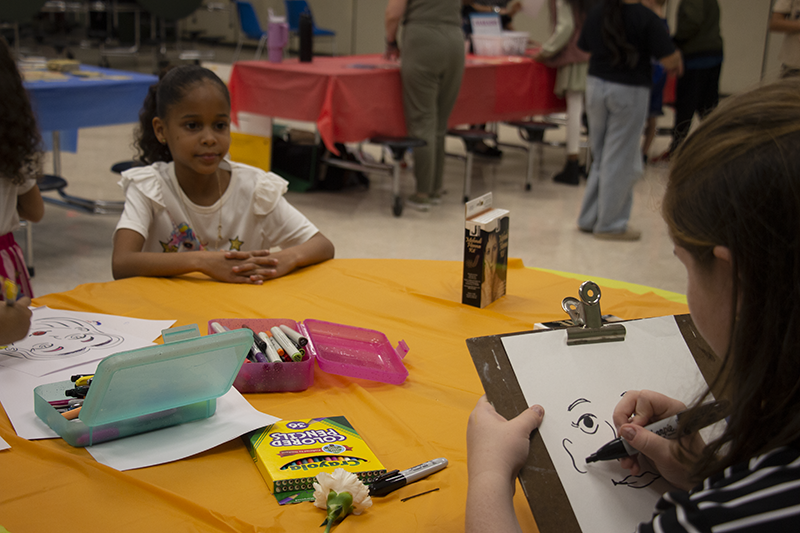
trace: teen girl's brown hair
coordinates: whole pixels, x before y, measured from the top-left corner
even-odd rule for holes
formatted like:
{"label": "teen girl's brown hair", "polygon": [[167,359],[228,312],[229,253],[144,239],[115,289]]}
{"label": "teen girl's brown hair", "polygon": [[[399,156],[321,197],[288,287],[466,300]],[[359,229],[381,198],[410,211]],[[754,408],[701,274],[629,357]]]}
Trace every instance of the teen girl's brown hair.
{"label": "teen girl's brown hair", "polygon": [[675,244],[688,250],[701,266],[710,264],[713,246],[722,245],[731,250],[734,283],[732,316],[720,316],[732,324],[728,354],[716,354],[724,358],[723,369],[710,387],[732,402],[727,428],[723,435],[710,443],[695,463],[694,474],[701,479],[734,464],[800,439],[800,80],[780,81],[725,100],[700,125],[674,155],[662,211]]}

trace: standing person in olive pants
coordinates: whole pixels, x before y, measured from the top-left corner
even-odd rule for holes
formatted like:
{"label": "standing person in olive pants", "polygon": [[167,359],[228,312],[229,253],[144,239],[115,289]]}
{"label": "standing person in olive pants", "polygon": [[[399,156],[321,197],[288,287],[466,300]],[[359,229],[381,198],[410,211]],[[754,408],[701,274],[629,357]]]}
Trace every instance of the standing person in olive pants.
{"label": "standing person in olive pants", "polygon": [[448,119],[457,98],[464,69],[465,55],[464,37],[461,27],[461,0],[389,0],[386,10],[385,24],[387,41],[385,54],[387,58],[396,58],[400,56],[397,38],[399,26],[403,25],[403,40],[401,72],[405,118],[408,136],[425,140],[426,146],[414,149],[414,169],[416,180],[416,193],[407,199],[407,205],[424,211],[441,201],[442,183],[445,153],[444,148]]}

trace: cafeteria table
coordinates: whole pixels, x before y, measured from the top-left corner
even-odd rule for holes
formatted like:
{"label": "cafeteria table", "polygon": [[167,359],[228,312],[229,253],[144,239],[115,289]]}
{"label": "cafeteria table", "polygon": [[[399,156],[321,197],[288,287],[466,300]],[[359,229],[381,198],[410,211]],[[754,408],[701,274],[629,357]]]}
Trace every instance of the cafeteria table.
{"label": "cafeteria table", "polygon": [[[334,143],[359,142],[378,136],[403,137],[406,133],[402,102],[402,90],[398,62],[383,59],[382,55],[362,55],[358,56],[316,57],[309,63],[301,63],[295,59],[277,63],[261,61],[242,61],[234,64],[229,84],[233,120],[241,111],[291,120],[314,122],[325,145],[336,153]],[[449,126],[506,121],[537,115],[563,111],[566,103],[553,94],[556,71],[527,57],[510,56],[490,57],[468,55],[459,96],[450,117]]]}
{"label": "cafeteria table", "polygon": [[[575,295],[583,278],[527,268],[517,258],[509,261],[506,295],[483,309],[461,305],[462,262],[452,261],[373,259],[333,259],[258,286],[220,283],[198,274],[171,278],[136,278],[81,285],[72,290],[35,298],[32,305],[150,319],[176,319],[175,327],[196,323],[203,332],[209,320],[220,318],[263,318],[316,319],[381,331],[394,346],[403,339],[410,349],[403,361],[410,374],[403,384],[395,385],[328,374],[315,367],[313,385],[303,392],[245,394],[245,398],[258,410],[287,420],[342,415],[350,421],[386,468],[402,470],[440,456],[449,459],[448,468],[378,499],[361,515],[348,517],[333,529],[339,533],[359,531],[463,531],[467,481],[465,433],[468,417],[483,390],[465,342],[468,338],[530,330],[535,323],[566,318],[560,300]],[[308,502],[279,507],[239,438],[203,453],[168,464],[120,472],[96,462],[85,449],[73,448],[60,439],[29,441],[18,437],[4,411],[0,411],[0,435],[12,448],[0,452],[0,471],[4,475],[0,496],[0,524],[13,533],[27,531],[55,531],[71,527],[86,531],[218,531],[223,532],[318,531],[325,513]],[[627,319],[687,313],[687,306],[681,296],[597,279],[602,289],[602,311]],[[513,502],[524,531],[537,530],[525,497],[519,487]],[[404,502],[400,499],[434,489],[440,489]]]}
{"label": "cafeteria table", "polygon": [[[47,72],[23,69],[24,85],[29,92],[32,106],[37,118],[38,126],[43,135],[52,134],[53,167],[55,175],[62,178],[60,159],[60,131],[70,131],[84,128],[137,122],[139,113],[150,85],[157,82],[157,76],[138,73],[80,65],[79,74],[71,73],[56,74]],[[53,202],[96,213],[121,212],[121,203],[116,203],[71,197],[62,195],[64,202]]]}

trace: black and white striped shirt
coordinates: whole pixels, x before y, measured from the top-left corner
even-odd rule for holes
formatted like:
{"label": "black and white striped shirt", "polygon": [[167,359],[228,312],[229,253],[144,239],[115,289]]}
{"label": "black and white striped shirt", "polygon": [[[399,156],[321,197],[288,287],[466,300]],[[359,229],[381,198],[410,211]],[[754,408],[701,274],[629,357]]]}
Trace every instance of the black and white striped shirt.
{"label": "black and white striped shirt", "polygon": [[735,532],[800,532],[800,447],[783,447],[728,468],[723,472],[710,477],[689,492],[677,491],[664,494],[657,504],[652,522],[642,524],[637,528],[638,533],[687,532],[691,533],[708,532],[720,533]]}

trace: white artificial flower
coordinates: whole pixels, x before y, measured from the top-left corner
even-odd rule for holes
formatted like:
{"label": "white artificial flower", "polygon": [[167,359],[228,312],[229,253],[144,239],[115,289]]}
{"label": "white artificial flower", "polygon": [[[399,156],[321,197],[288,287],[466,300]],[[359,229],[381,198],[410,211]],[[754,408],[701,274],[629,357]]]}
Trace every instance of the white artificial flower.
{"label": "white artificial flower", "polygon": [[314,494],[316,506],[323,509],[328,509],[328,495],[332,490],[338,494],[346,492],[352,496],[352,514],[359,515],[373,504],[367,487],[356,475],[341,468],[336,468],[332,474],[323,472],[318,474],[314,486],[315,490]]}

